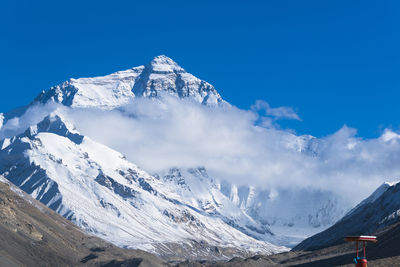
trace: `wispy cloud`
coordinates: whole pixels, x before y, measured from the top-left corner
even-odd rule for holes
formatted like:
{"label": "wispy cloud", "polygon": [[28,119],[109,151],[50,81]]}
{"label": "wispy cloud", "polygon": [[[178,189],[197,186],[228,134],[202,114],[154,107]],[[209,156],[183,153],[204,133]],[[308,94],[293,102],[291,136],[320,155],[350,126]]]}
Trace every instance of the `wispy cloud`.
{"label": "wispy cloud", "polygon": [[6,138],[10,138],[23,132],[32,125],[34,125],[41,121],[45,117],[52,112],[60,108],[60,105],[55,103],[51,102],[45,105],[35,105],[30,107],[23,115],[19,117],[15,117],[8,120],[2,125],[4,117],[0,116],[1,121],[0,128],[0,140]]}
{"label": "wispy cloud", "polygon": [[292,107],[286,107],[284,106],[280,107],[272,108],[268,102],[261,100],[257,100],[256,102],[251,108],[256,111],[264,111],[266,115],[270,116],[275,119],[279,120],[280,119],[289,119],[302,121],[298,115],[294,110]]}

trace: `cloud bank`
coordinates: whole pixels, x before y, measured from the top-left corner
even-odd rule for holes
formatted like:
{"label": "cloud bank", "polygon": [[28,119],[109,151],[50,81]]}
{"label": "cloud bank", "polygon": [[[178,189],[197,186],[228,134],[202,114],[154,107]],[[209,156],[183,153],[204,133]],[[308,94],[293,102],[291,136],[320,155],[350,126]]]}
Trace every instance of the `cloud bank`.
{"label": "cloud bank", "polygon": [[329,136],[319,139],[308,136],[297,136],[291,132],[276,127],[257,123],[264,117],[256,112],[261,109],[274,120],[286,118],[300,120],[299,116],[290,108],[272,108],[265,102],[259,101],[249,110],[242,110],[235,107],[212,108],[172,97],[164,97],[163,101],[147,99],[137,99],[132,103],[117,110],[107,111],[95,109],[74,109],[58,106],[44,106],[32,108],[17,121],[8,121],[0,131],[0,136],[5,136],[25,130],[29,124],[37,123],[47,112],[57,112],[73,122],[79,132],[126,155],[129,160],[151,173],[155,173],[173,166],[188,167],[205,166],[213,177],[242,185],[253,185],[266,188],[283,189],[313,189],[330,191],[356,203],[371,192],[385,180],[395,180],[400,174],[400,135],[388,129],[377,139],[365,139],[358,137],[355,129],[345,126]]}

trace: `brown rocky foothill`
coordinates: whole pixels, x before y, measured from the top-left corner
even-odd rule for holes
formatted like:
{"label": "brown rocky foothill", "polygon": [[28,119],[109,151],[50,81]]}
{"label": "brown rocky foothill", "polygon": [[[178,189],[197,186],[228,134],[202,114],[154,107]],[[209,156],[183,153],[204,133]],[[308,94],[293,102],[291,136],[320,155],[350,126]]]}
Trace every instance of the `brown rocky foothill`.
{"label": "brown rocky foothill", "polygon": [[0,266],[80,266],[84,265],[93,266],[168,266],[157,257],[146,252],[135,250],[122,249],[98,238],[86,234],[70,222],[20,190],[13,185],[1,180],[0,185]]}

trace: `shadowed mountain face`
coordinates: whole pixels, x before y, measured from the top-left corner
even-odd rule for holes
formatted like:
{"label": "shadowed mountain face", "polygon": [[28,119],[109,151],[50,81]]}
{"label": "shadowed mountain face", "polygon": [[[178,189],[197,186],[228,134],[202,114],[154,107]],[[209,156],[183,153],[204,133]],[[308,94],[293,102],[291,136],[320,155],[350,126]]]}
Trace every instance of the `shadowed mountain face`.
{"label": "shadowed mountain face", "polygon": [[0,266],[78,266],[82,265],[99,266],[120,266],[122,262],[128,263],[132,266],[168,266],[157,257],[142,251],[121,249],[96,237],[85,234],[76,226],[20,190],[0,176],[0,234],[1,238],[0,247]]}
{"label": "shadowed mountain face", "polygon": [[313,250],[343,243],[343,237],[350,235],[367,235],[372,234],[386,227],[398,222],[400,218],[400,183],[384,183],[369,197],[363,201],[353,209],[339,221],[330,228],[305,240],[295,247],[293,250]]}

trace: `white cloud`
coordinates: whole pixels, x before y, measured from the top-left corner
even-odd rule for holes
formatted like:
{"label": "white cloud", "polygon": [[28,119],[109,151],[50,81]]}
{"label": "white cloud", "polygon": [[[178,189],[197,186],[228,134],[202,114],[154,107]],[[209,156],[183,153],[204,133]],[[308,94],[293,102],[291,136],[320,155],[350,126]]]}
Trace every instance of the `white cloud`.
{"label": "white cloud", "polygon": [[[166,96],[164,102],[146,99],[138,99],[120,110],[106,111],[95,109],[80,109],[60,108],[56,110],[73,121],[80,132],[125,154],[129,160],[151,173],[174,166],[183,167],[205,166],[214,177],[234,182],[240,185],[252,185],[277,189],[315,189],[328,190],[355,202],[366,196],[385,180],[397,180],[400,175],[400,135],[390,130],[386,130],[381,137],[374,139],[365,139],[358,137],[355,129],[345,126],[331,135],[321,139],[312,138],[305,136],[299,137],[288,131],[273,127],[273,123],[264,122],[265,128],[259,122],[262,118],[257,112],[242,110],[234,107],[212,108]],[[8,121],[0,131],[0,136],[15,134],[26,129],[29,124],[37,123],[46,113],[55,110],[55,106],[34,107],[17,121]]]}
{"label": "white cloud", "polygon": [[302,121],[298,115],[294,110],[294,109],[290,107],[286,107],[282,106],[283,107],[272,108],[269,104],[268,102],[261,100],[257,100],[255,104],[252,107],[253,110],[258,111],[264,111],[267,115],[272,117],[275,119],[289,119]]}
{"label": "white cloud", "polygon": [[[0,125],[0,140],[5,138],[9,138],[19,134],[23,132],[32,125],[36,124],[42,120],[45,116],[59,108],[59,104],[54,103],[50,103],[45,105],[37,105],[29,107],[23,115],[19,117],[15,117],[4,121],[4,125]],[[3,122],[5,116],[1,113],[2,121]]]}

